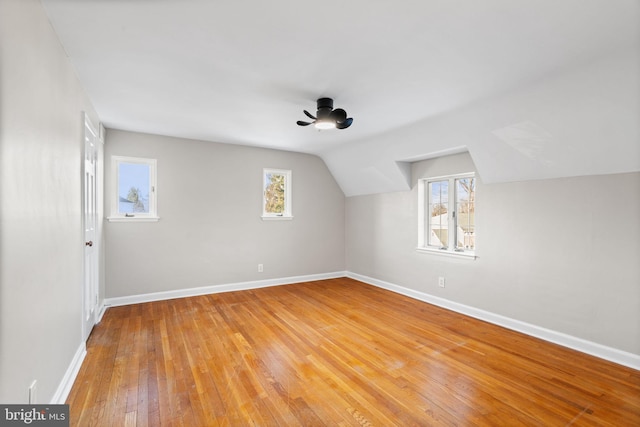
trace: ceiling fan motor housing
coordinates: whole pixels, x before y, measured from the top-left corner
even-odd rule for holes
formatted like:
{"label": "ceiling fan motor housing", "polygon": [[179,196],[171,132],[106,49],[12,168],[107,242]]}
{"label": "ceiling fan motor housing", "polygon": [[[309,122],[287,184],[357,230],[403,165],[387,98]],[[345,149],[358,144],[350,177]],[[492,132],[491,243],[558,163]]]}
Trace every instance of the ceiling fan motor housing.
{"label": "ceiling fan motor housing", "polygon": [[331,110],[333,109],[333,99],[329,98],[319,98],[317,101],[317,109],[319,110],[327,108]]}
{"label": "ceiling fan motor housing", "polygon": [[321,98],[317,100],[317,119],[320,121],[328,119],[333,108],[333,100],[330,98]]}

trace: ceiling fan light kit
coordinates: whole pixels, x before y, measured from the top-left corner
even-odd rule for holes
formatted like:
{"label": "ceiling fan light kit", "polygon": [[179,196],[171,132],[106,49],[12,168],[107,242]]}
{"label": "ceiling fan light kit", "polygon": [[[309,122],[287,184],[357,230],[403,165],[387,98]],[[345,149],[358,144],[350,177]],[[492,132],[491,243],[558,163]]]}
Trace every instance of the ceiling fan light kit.
{"label": "ceiling fan light kit", "polygon": [[324,130],[329,129],[336,128],[336,124],[334,122],[322,120],[317,120],[314,125],[316,129]]}
{"label": "ceiling fan light kit", "polygon": [[313,122],[296,121],[299,126],[307,126],[313,124],[316,128],[320,130],[337,128],[338,129],[347,129],[353,122],[353,118],[348,118],[345,110],[341,109],[333,109],[333,99],[329,98],[319,98],[317,101],[317,109],[316,116],[314,116],[307,111],[303,110],[304,114],[313,120]]}

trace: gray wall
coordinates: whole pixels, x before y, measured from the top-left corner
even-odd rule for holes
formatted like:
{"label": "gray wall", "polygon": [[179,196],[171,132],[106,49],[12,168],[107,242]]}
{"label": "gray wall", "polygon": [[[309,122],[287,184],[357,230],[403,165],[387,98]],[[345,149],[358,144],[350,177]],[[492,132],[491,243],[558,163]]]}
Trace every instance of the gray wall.
{"label": "gray wall", "polygon": [[[105,161],[108,165],[112,155],[157,158],[159,221],[150,223],[124,223],[110,222],[105,225],[107,297],[118,297],[266,279],[344,271],[344,195],[320,158],[312,155],[167,137],[108,129],[105,146]],[[262,168],[292,169],[293,220],[262,221]],[[107,212],[112,183],[110,171],[107,165],[105,179]],[[257,273],[257,263],[264,263],[264,272]]]}
{"label": "gray wall", "polygon": [[[414,163],[412,170],[412,191],[346,198],[346,258],[349,271],[591,341],[635,354],[640,354],[640,226],[640,173],[592,176],[486,185],[479,181],[477,192],[477,260],[468,260],[415,252],[417,237],[417,179],[424,177],[475,171],[472,160],[467,153]],[[438,288],[438,276],[446,276],[446,288]]]}
{"label": "gray wall", "polygon": [[35,0],[0,0],[0,403],[26,403],[28,398],[28,387],[34,379],[38,381],[37,402],[49,403],[75,354],[82,345],[81,322],[83,274],[83,245],[81,193],[83,134],[81,110],[88,111],[96,125],[98,120],[39,2]]}

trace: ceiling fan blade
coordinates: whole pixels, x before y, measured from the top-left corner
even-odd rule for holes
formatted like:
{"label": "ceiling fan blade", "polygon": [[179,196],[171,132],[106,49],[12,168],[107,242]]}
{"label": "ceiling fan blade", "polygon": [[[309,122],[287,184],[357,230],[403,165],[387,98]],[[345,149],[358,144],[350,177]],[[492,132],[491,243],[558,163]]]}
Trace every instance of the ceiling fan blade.
{"label": "ceiling fan blade", "polygon": [[307,110],[303,110],[304,114],[308,117],[314,120],[318,119],[317,118],[310,114]]}
{"label": "ceiling fan blade", "polygon": [[344,122],[347,118],[347,114],[345,110],[341,109],[336,109],[331,112],[331,116],[333,120],[335,120],[336,123],[340,123]]}
{"label": "ceiling fan blade", "polygon": [[300,126],[307,126],[311,124],[312,124],[312,123],[301,121],[297,121],[297,124]]}
{"label": "ceiling fan blade", "polygon": [[337,129],[345,129],[349,127],[353,122],[353,118],[348,118],[341,122],[337,123],[336,126]]}

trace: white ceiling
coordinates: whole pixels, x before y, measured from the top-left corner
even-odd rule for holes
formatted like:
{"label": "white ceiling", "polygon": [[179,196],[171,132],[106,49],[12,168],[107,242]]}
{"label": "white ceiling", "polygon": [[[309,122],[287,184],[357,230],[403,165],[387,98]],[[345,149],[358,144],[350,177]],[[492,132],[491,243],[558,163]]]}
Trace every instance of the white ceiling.
{"label": "white ceiling", "polygon": [[[559,121],[592,136],[593,119],[603,120],[596,106],[591,112],[583,102],[609,100],[611,108],[628,128],[621,133],[620,148],[640,155],[633,145],[638,143],[637,119],[627,119],[638,113],[639,2],[635,0],[424,0],[417,1],[333,0],[318,1],[164,0],[41,0],[97,112],[105,127],[220,142],[260,146],[317,154],[323,157],[347,195],[396,190],[408,186],[406,172],[395,161],[428,157],[440,152],[469,150],[481,174],[488,182],[585,174],[582,169],[563,164],[573,155],[565,152],[583,136],[563,128]],[[295,125],[297,120],[305,120],[303,109],[314,112],[317,97],[331,97],[354,118],[354,124],[346,130],[319,131]],[[610,168],[586,170],[586,174],[640,170],[640,160],[612,160]],[[544,118],[545,105],[554,106],[577,94],[578,116],[573,105]],[[521,167],[509,167],[516,155],[535,165],[521,177]],[[600,149],[591,146],[584,156],[593,156]],[[366,170],[383,177],[379,185]],[[486,121],[485,129],[477,123],[479,117]],[[562,145],[560,152],[546,144]]]}

